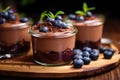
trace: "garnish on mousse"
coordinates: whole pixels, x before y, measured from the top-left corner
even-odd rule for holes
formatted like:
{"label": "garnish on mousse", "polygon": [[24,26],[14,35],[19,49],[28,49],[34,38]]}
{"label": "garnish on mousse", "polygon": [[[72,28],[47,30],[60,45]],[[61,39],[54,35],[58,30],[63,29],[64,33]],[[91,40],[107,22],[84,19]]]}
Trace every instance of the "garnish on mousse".
{"label": "garnish on mousse", "polygon": [[[45,11],[41,15],[40,17],[39,23],[36,25],[36,29],[39,29],[39,32],[43,32],[46,33],[46,32],[61,32],[66,29],[68,28],[67,24],[65,22],[64,23],[61,15],[65,13],[63,11],[57,11],[54,15],[51,11],[49,11],[47,12],[47,11]],[[45,17],[47,17],[46,19]],[[44,19],[45,18],[45,19]]]}
{"label": "garnish on mousse", "polygon": [[94,17],[91,11],[91,10],[95,10],[95,7],[88,7],[87,3],[85,1],[83,4],[83,10],[79,10],[75,11],[75,14],[69,14],[69,19],[78,21],[82,21],[94,19]]}
{"label": "garnish on mousse", "polygon": [[20,16],[11,9],[10,8],[9,6],[7,7],[0,12],[0,24],[6,23],[4,22],[15,23],[17,21],[21,22],[22,23],[28,22],[30,20],[26,17],[18,17]]}

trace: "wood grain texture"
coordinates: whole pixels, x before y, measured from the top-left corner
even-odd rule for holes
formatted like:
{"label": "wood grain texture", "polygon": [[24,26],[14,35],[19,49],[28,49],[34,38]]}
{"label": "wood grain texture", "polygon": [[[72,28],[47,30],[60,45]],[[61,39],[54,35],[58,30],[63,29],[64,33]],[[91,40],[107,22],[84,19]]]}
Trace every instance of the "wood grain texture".
{"label": "wood grain texture", "polygon": [[120,56],[119,52],[117,48],[114,44],[110,44],[110,46],[116,50],[116,52],[112,58],[113,59],[104,59],[102,53],[100,56],[98,60],[96,61],[92,61],[89,65],[85,65],[81,68],[77,69],[73,68],[72,61],[70,64],[62,66],[56,66],[52,67],[48,66],[42,66],[35,63],[34,63],[32,55],[32,50],[27,54],[25,54],[25,55],[10,59],[2,60],[0,60],[0,75],[10,76],[23,77],[27,77],[44,78],[63,78],[78,77],[82,77],[86,76],[95,75],[99,73],[102,73],[106,71],[114,68],[119,64]]}

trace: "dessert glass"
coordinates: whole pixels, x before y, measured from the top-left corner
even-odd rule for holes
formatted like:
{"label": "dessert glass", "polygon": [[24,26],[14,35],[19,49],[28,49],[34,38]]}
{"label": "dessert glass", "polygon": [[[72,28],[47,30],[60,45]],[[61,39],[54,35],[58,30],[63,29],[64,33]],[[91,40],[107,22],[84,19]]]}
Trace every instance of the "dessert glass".
{"label": "dessert glass", "polygon": [[71,62],[73,58],[73,50],[75,46],[75,42],[77,30],[77,28],[75,28],[72,30],[61,32],[57,32],[53,33],[53,32],[44,33],[38,32],[33,29],[34,25],[29,31],[29,32],[31,35],[32,41],[32,45],[33,51],[34,61],[39,64],[47,66],[51,66],[62,65],[67,64]]}
{"label": "dessert glass", "polygon": [[28,32],[28,31],[30,27],[28,26],[31,26],[27,23],[20,23],[16,24],[4,23],[5,24],[1,24],[0,27],[0,52],[1,58],[11,58],[22,54],[29,51],[30,49],[30,43],[31,39],[29,38],[31,38]]}

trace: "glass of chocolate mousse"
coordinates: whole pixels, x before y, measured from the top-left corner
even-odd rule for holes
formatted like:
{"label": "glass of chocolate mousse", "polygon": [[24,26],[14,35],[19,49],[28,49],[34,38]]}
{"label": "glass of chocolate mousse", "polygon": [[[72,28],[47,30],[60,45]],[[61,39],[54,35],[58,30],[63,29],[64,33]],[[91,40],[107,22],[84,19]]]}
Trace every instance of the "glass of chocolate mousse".
{"label": "glass of chocolate mousse", "polygon": [[31,39],[29,38],[31,38],[28,32],[28,31],[30,27],[28,18],[24,17],[19,17],[18,14],[13,11],[14,10],[9,9],[8,10],[2,11],[0,13],[0,58],[11,58],[22,54],[29,51],[30,49],[30,43]]}
{"label": "glass of chocolate mousse", "polygon": [[83,11],[79,10],[74,13],[76,14],[69,14],[69,20],[72,24],[78,28],[78,32],[76,36],[76,43],[75,48],[79,48],[81,49],[86,46],[88,47],[95,48],[97,49],[97,47],[98,49],[101,43],[101,41],[103,30],[103,20],[96,16],[91,13],[90,10],[96,9],[93,7],[88,8],[88,5],[85,3],[83,3]]}
{"label": "glass of chocolate mousse", "polygon": [[[32,44],[34,60],[36,63],[47,66],[55,66],[67,64],[71,62],[73,57],[73,50],[75,46],[75,41],[77,30],[77,29],[70,24],[66,24],[66,23],[62,21],[62,17],[59,15],[61,14],[57,15],[51,18],[51,16],[50,15],[46,18],[47,19],[35,25],[33,25],[29,31],[30,35],[31,33],[32,40]],[[59,11],[55,14],[60,13],[64,13],[61,11]],[[49,12],[45,14],[50,14],[52,13],[53,16],[53,13],[51,12],[49,13]]]}

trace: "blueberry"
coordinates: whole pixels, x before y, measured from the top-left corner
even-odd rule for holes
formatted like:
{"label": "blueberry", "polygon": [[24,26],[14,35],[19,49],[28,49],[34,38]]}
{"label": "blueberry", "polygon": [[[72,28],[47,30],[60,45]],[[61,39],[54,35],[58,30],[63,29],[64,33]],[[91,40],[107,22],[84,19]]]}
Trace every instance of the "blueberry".
{"label": "blueberry", "polygon": [[81,59],[74,59],[73,62],[74,67],[77,68],[81,68],[84,64],[83,60]]}
{"label": "blueberry", "polygon": [[6,11],[2,12],[0,12],[0,16],[4,18],[7,18],[8,16],[8,12]]}
{"label": "blueberry", "polygon": [[60,28],[62,27],[62,21],[60,20],[55,20],[54,25]]}
{"label": "blueberry", "polygon": [[100,53],[103,53],[107,48],[103,46],[100,46],[99,51],[100,49]]}
{"label": "blueberry", "polygon": [[84,53],[79,49],[74,49],[73,52],[74,55],[78,54],[82,55]]}
{"label": "blueberry", "polygon": [[98,53],[99,54],[100,53],[98,49],[93,49],[92,52],[94,53]]}
{"label": "blueberry", "polygon": [[82,56],[85,57],[90,57],[90,53],[88,51],[84,51]]}
{"label": "blueberry", "polygon": [[15,16],[11,14],[11,15],[8,16],[8,19],[14,21],[16,20],[16,16]]}
{"label": "blueberry", "polygon": [[116,51],[112,48],[108,48],[107,50],[113,53]]}
{"label": "blueberry", "polygon": [[104,58],[107,59],[111,59],[113,55],[114,54],[110,51],[104,51],[103,55],[104,53]]}
{"label": "blueberry", "polygon": [[95,52],[91,52],[90,56],[91,60],[97,60],[99,57],[99,53]]}
{"label": "blueberry", "polygon": [[82,55],[76,54],[78,55],[74,55],[73,58],[74,59],[82,59],[83,58]]}
{"label": "blueberry", "polygon": [[86,12],[86,16],[88,17],[91,17],[92,15],[92,13],[90,12]]}
{"label": "blueberry", "polygon": [[87,65],[90,64],[91,60],[89,57],[88,57],[84,57],[81,59],[85,62],[83,63]]}
{"label": "blueberry", "polygon": [[93,50],[89,47],[83,47],[83,51],[86,51],[91,52]]}
{"label": "blueberry", "polygon": [[49,27],[43,26],[41,27],[40,27],[39,31],[42,32],[48,32],[48,28]]}
{"label": "blueberry", "polygon": [[60,16],[55,17],[55,20],[62,20],[62,16],[58,15]]}
{"label": "blueberry", "polygon": [[0,18],[0,24],[2,24],[6,22],[6,19],[4,18]]}
{"label": "blueberry", "polygon": [[68,17],[69,19],[74,20],[75,20],[76,16],[73,14],[69,14]]}
{"label": "blueberry", "polygon": [[54,23],[55,21],[55,19],[51,18],[48,17],[46,20],[48,22]]}
{"label": "blueberry", "polygon": [[20,22],[25,23],[23,22],[28,22],[30,20],[28,18],[24,17],[22,18],[20,18]]}
{"label": "blueberry", "polygon": [[84,17],[82,16],[77,16],[76,19],[78,21],[84,21]]}
{"label": "blueberry", "polygon": [[67,24],[65,22],[61,22],[63,23],[61,24],[62,28],[66,29],[67,28]]}
{"label": "blueberry", "polygon": [[15,12],[13,10],[9,9],[8,12],[8,14],[13,14]]}

